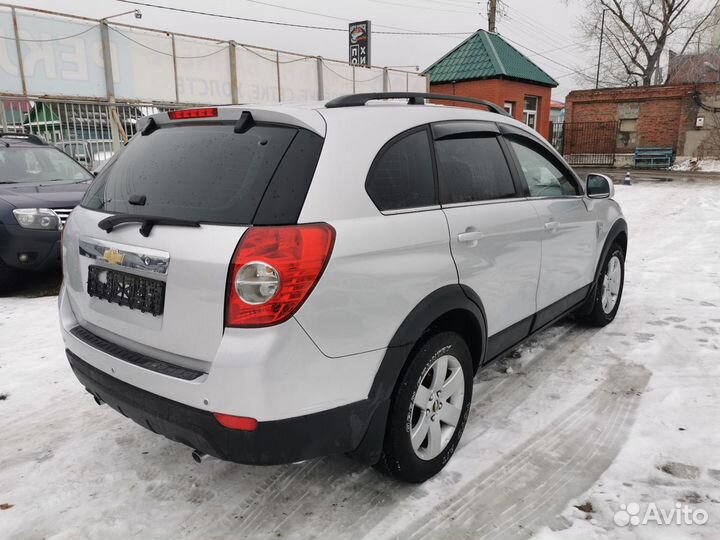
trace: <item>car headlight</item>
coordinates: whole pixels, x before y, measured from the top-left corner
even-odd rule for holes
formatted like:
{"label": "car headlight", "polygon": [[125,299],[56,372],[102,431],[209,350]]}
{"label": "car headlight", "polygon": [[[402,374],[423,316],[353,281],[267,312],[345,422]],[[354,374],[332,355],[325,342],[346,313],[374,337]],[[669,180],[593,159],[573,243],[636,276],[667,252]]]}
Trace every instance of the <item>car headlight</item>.
{"label": "car headlight", "polygon": [[19,225],[23,228],[45,230],[61,230],[61,220],[53,210],[44,208],[25,208],[23,209],[14,209],[13,213]]}

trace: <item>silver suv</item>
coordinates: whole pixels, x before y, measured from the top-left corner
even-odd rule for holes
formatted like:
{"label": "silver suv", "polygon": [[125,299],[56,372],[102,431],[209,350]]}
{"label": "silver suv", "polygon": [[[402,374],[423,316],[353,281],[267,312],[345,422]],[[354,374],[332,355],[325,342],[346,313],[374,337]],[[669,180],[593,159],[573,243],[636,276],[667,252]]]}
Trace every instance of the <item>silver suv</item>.
{"label": "silver suv", "polygon": [[208,455],[247,464],[294,462],[332,453],[348,453],[402,480],[419,483],[440,471],[456,448],[468,416],[475,371],[570,312],[597,326],[614,319],[622,295],[627,229],[609,178],[593,174],[583,183],[545,140],[492,104],[476,101],[490,111],[425,104],[425,99],[461,101],[459,97],[403,93],[351,95],[307,105],[213,107],[156,114],[143,120],[138,135],[105,166],[66,225],[63,244],[64,282],[59,301],[62,332],[73,371],[99,404],[105,403],[146,428],[193,448],[197,461]]}

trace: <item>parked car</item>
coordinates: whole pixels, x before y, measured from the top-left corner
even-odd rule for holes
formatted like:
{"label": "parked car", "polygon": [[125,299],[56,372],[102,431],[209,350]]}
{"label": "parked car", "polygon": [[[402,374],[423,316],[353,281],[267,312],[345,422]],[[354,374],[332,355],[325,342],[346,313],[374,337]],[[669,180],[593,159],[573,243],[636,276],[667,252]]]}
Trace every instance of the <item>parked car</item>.
{"label": "parked car", "polygon": [[10,290],[15,286],[18,277],[24,272],[44,270],[60,265],[60,243],[61,231],[69,214],[79,202],[93,177],[91,173],[61,151],[34,135],[0,133],[0,290]]}
{"label": "parked car", "polygon": [[[593,325],[606,325],[616,316],[622,293],[628,230],[609,178],[592,174],[584,183],[541,136],[484,101],[491,111],[423,104],[427,94],[387,93],[344,96],[323,104],[202,108],[154,114],[139,125],[139,132],[102,171],[67,224],[63,246],[65,279],[59,303],[62,332],[73,371],[98,404],[105,403],[154,432],[191,447],[198,462],[208,455],[247,464],[278,464],[346,452],[404,481],[421,482],[440,471],[455,451],[469,413],[475,371],[560,318],[574,312]],[[455,96],[432,95],[433,101],[462,100]]]}
{"label": "parked car", "polygon": [[58,142],[55,146],[94,173],[99,172],[107,161],[113,156],[113,145],[112,140],[96,139],[88,140],[75,140]]}

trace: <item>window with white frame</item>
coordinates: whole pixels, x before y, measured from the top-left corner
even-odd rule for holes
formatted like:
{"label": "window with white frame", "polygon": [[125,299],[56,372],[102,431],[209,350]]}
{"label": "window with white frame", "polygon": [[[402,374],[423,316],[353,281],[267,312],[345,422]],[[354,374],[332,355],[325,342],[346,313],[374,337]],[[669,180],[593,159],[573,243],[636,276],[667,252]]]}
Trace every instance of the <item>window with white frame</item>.
{"label": "window with white frame", "polygon": [[506,101],[504,104],[504,109],[512,118],[514,115],[514,107],[515,103],[514,102]]}
{"label": "window with white frame", "polygon": [[537,122],[538,104],[539,98],[535,96],[525,96],[524,102],[523,119],[524,123],[533,129],[537,129]]}

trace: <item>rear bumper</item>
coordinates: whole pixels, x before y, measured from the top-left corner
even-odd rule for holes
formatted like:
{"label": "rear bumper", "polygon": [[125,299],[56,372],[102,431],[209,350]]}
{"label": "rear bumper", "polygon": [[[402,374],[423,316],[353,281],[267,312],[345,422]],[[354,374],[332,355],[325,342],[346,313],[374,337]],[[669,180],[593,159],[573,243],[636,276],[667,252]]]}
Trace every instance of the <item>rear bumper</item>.
{"label": "rear bumper", "polygon": [[210,412],[185,405],[156,395],[123,382],[93,367],[71,352],[66,350],[71,367],[79,380],[92,395],[142,426],[167,438],[221,459],[245,464],[268,465],[295,462],[331,454],[350,452],[360,445],[375,407],[367,400],[308,415],[281,420],[259,422],[256,430],[251,432],[231,430],[221,426]]}
{"label": "rear bumper", "polygon": [[[38,271],[60,267],[60,241],[61,235],[60,231],[51,231],[27,229],[14,225],[0,224],[0,258],[7,266],[21,270]],[[28,256],[28,262],[21,262],[19,257],[22,253]]]}

